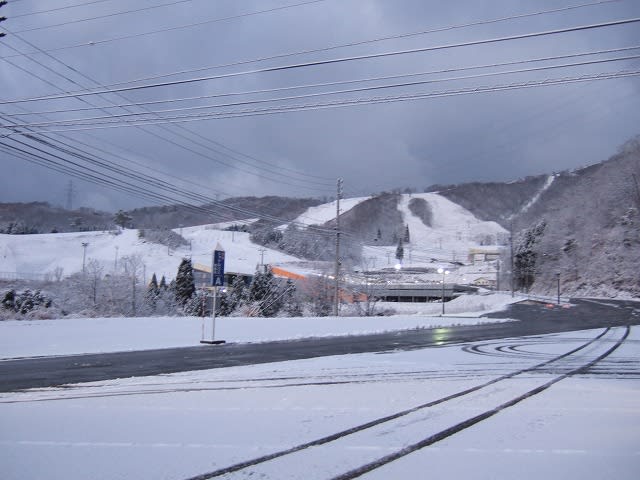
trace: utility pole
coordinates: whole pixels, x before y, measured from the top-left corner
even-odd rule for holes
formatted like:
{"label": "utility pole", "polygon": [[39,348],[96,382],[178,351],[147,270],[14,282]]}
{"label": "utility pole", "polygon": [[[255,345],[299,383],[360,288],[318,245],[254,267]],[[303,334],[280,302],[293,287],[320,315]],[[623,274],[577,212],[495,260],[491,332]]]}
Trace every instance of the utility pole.
{"label": "utility pole", "polygon": [[74,181],[70,180],[67,187],[66,192],[66,210],[72,210],[73,204],[73,199],[75,195],[74,186],[73,187],[73,182]]}
{"label": "utility pole", "polygon": [[510,223],[510,235],[509,239],[510,243],[510,280],[511,292],[511,296],[514,297],[514,267],[513,244],[513,220]]}
{"label": "utility pole", "polygon": [[343,182],[342,178],[338,178],[337,183],[336,208],[336,242],[335,265],[335,288],[334,311],[334,316],[338,316],[339,312],[339,286],[340,264],[340,200],[342,193],[342,188]]}
{"label": "utility pole", "polygon": [[266,249],[264,248],[260,248],[259,250],[261,257],[260,265],[263,269],[264,267],[264,255],[266,251]]}
{"label": "utility pole", "polygon": [[86,253],[86,249],[88,245],[88,242],[82,242],[83,252],[83,259],[82,270],[83,274],[85,273],[85,269]]}

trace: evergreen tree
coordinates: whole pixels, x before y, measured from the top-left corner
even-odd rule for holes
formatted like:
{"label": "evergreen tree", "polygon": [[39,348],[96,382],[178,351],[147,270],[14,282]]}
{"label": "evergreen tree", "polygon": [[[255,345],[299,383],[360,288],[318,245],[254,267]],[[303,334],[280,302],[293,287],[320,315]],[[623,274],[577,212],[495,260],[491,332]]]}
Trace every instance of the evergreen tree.
{"label": "evergreen tree", "polygon": [[236,276],[231,283],[226,294],[223,298],[221,305],[221,315],[230,315],[245,303],[247,294],[245,282],[242,276]]}
{"label": "evergreen tree", "polygon": [[184,306],[183,310],[186,315],[193,316],[198,316],[202,317],[205,316],[207,303],[206,292],[203,290],[198,290],[190,297]]}
{"label": "evergreen tree", "polygon": [[113,219],[114,223],[124,229],[128,224],[129,226],[132,221],[132,217],[122,210],[119,210],[115,215]]}
{"label": "evergreen tree", "polygon": [[160,294],[160,288],[158,284],[156,275],[157,274],[153,273],[151,280],[147,288],[147,291],[145,295],[145,302],[151,313],[155,313],[157,306],[158,298]]}
{"label": "evergreen tree", "polygon": [[166,280],[164,275],[163,275],[159,284],[159,288],[162,290],[167,290],[168,287],[167,286]]}
{"label": "evergreen tree", "polygon": [[152,276],[151,280],[148,286],[149,289],[155,291],[157,291],[159,288],[158,281],[157,283],[157,278],[155,273],[153,273]]}
{"label": "evergreen tree", "polygon": [[404,252],[403,241],[401,237],[398,241],[398,244],[396,249],[395,258],[399,260],[400,262],[403,260],[404,256]]}
{"label": "evergreen tree", "polygon": [[175,281],[175,297],[178,304],[184,307],[194,294],[196,290],[191,260],[187,258],[183,258],[178,270]]}
{"label": "evergreen tree", "polygon": [[286,313],[290,317],[297,317],[302,316],[303,312],[299,301],[297,297],[297,291],[295,283],[290,279],[288,279],[285,285],[285,289],[282,298],[282,308]]}
{"label": "evergreen tree", "polygon": [[275,316],[281,308],[282,302],[279,290],[272,271],[268,266],[262,269],[259,266],[255,274],[249,289],[249,301],[254,303],[260,316],[269,317]]}
{"label": "evergreen tree", "polygon": [[404,239],[404,243],[410,243],[410,234],[408,225],[405,226]]}
{"label": "evergreen tree", "polygon": [[382,239],[382,235],[381,230],[379,227],[377,230],[376,239],[374,240],[380,241]]}
{"label": "evergreen tree", "polygon": [[538,255],[536,251],[536,247],[544,233],[547,224],[544,220],[536,225],[524,231],[519,238],[514,255],[514,272],[513,272],[516,288],[529,291],[535,280]]}
{"label": "evergreen tree", "polygon": [[14,310],[15,306],[16,294],[15,290],[10,290],[5,293],[2,303],[1,301],[3,308],[10,310]]}
{"label": "evergreen tree", "polygon": [[248,298],[249,302],[257,302],[262,300],[267,294],[267,284],[266,269],[258,266],[254,275],[251,283],[249,287]]}

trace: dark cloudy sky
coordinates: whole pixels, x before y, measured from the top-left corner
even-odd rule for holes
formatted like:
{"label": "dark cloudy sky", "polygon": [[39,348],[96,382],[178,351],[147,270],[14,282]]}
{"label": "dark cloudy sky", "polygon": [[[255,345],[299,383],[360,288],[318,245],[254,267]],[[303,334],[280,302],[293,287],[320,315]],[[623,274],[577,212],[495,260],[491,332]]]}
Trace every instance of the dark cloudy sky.
{"label": "dark cloudy sky", "polygon": [[[109,210],[176,201],[193,203],[218,198],[272,194],[315,197],[335,195],[335,178],[343,177],[346,196],[364,195],[389,189],[475,181],[504,181],[591,164],[608,158],[627,140],[640,132],[640,22],[508,41],[507,37],[640,18],[639,1],[399,0],[136,0],[10,0],[0,13],[8,18],[0,26],[7,34],[0,42],[0,202],[42,200],[65,206],[69,182],[73,180],[73,206],[88,206]],[[496,39],[504,41],[363,59],[353,57]],[[344,62],[304,66],[300,64],[341,58]],[[289,65],[297,67],[266,72],[262,70]],[[144,88],[112,92],[136,85]],[[56,95],[64,98],[32,100]],[[556,64],[563,68],[538,69]],[[594,80],[595,75],[615,78]]]}

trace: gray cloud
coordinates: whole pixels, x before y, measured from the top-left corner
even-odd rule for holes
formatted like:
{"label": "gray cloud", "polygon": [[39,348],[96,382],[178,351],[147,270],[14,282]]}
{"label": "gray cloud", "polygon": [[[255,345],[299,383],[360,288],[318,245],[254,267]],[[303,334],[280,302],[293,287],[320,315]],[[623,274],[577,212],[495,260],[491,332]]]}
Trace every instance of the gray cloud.
{"label": "gray cloud", "polygon": [[[580,166],[606,159],[628,138],[638,133],[640,99],[638,77],[394,103],[373,104],[167,125],[50,134],[50,138],[72,144],[81,140],[84,151],[209,197],[275,194],[302,196],[333,195],[334,178],[343,176],[346,192],[355,196],[406,185],[419,189],[435,183],[505,180]],[[100,40],[291,4],[285,0],[236,2],[195,0],[189,3],[18,34],[44,51],[94,41],[95,45],[24,57],[6,57],[0,70],[3,99],[31,97],[96,86],[79,72],[103,84],[286,53],[571,5],[580,2],[562,1],[527,2],[506,0],[483,2],[328,0],[313,4],[194,27],[106,43]],[[435,70],[629,46],[640,44],[640,29],[636,24],[557,36],[250,75],[184,85],[91,97],[24,104],[31,111],[87,107],[88,103],[100,105],[248,91]],[[564,12],[443,32],[177,76],[172,79],[256,69],[262,67],[491,38],[640,16],[640,3],[621,1]],[[0,201],[44,200],[61,204],[70,178],[0,150],[0,160],[8,173],[0,177]],[[448,81],[430,85],[330,96],[329,101],[494,85],[639,68],[639,60],[489,78]],[[33,1],[3,7],[7,29],[13,31],[132,9],[132,3],[116,0],[44,14],[12,18],[23,13],[63,6],[63,1]],[[138,206],[149,201],[73,179],[78,193],[75,203],[109,209]],[[0,41],[1,57],[34,50],[10,33]],[[211,103],[311,93],[307,88],[292,91],[202,100]],[[0,105],[3,121],[42,121],[38,116],[16,117],[18,106]],[[55,119],[105,115],[100,110],[49,116]],[[198,105],[198,101],[153,106],[161,109]],[[308,98],[288,102],[298,104],[314,104],[328,99]],[[137,8],[162,3],[156,0],[134,3]],[[443,77],[474,74],[480,70],[437,75]],[[12,137],[0,142],[15,146],[13,138],[30,143],[28,139]],[[120,155],[120,159],[98,152],[94,147]],[[252,157],[232,153],[210,140]],[[338,90],[352,86],[327,87],[323,90]],[[84,167],[87,160],[74,159]]]}

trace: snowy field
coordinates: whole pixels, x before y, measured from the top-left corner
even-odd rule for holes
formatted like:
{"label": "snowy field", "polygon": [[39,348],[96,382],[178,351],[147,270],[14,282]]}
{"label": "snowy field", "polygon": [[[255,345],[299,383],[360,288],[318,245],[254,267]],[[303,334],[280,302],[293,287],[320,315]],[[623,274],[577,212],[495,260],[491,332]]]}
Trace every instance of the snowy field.
{"label": "snowy field", "polygon": [[[52,480],[121,479],[185,479],[204,474],[222,474],[221,469],[253,459],[252,466],[224,475],[220,478],[305,479],[356,478],[342,474],[379,461],[381,465],[360,478],[390,479],[421,478],[528,479],[561,478],[635,480],[640,470],[640,329],[634,328],[625,340],[625,328],[619,328],[491,341],[417,350],[340,356],[99,382],[0,395],[0,477],[5,480],[40,479]],[[442,431],[494,409],[496,413],[443,439]],[[621,346],[585,373],[563,377],[610,350],[621,340]],[[512,405],[514,399],[547,383],[548,389]],[[582,347],[564,360],[557,356]],[[259,457],[272,454],[278,458],[262,462]]]}
{"label": "snowy field", "polygon": [[[39,356],[138,350],[199,345],[202,335],[203,319],[196,317],[144,317],[140,318],[69,318],[50,320],[16,320],[0,321],[0,359]],[[442,304],[380,304],[378,309],[393,308],[400,314],[389,317],[341,317],[267,318],[223,317],[216,320],[215,338],[233,342],[253,342],[294,339],[309,337],[364,334],[420,328],[494,322],[499,320],[478,318],[480,314],[503,309],[515,299],[506,293],[482,296],[464,296],[445,304],[449,316],[439,317]],[[212,322],[210,318],[205,320],[205,338],[211,339]]]}

